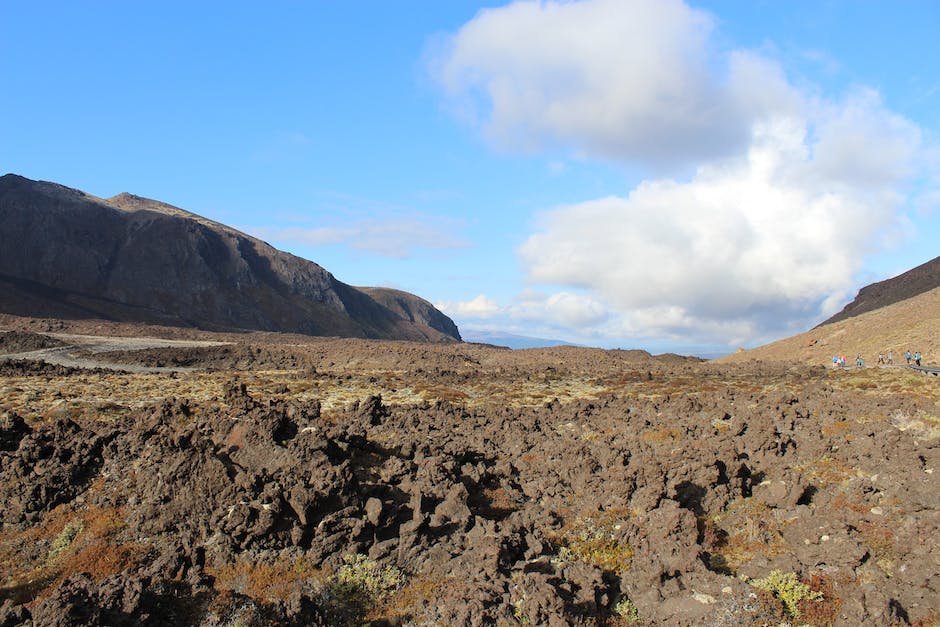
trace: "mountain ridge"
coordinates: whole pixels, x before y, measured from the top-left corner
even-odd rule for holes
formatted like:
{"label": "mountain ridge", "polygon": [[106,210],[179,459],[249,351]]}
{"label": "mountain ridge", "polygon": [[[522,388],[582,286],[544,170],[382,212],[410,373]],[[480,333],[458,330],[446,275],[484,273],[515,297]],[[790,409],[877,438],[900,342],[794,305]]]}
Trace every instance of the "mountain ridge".
{"label": "mountain ridge", "polygon": [[891,278],[870,284],[860,289],[855,298],[839,312],[823,322],[819,326],[830,324],[906,300],[940,287],[940,256],[933,259]]}
{"label": "mountain ridge", "polygon": [[254,330],[292,332],[312,335],[429,341],[461,341],[456,325],[424,299],[405,292],[397,292],[393,309],[379,301],[392,301],[382,288],[357,288],[343,283],[316,263],[279,250],[250,235],[172,205],[125,192],[106,199],[55,183],[10,174],[0,177],[0,235],[4,244],[0,257],[0,312],[39,317],[93,318],[185,326],[215,330]]}

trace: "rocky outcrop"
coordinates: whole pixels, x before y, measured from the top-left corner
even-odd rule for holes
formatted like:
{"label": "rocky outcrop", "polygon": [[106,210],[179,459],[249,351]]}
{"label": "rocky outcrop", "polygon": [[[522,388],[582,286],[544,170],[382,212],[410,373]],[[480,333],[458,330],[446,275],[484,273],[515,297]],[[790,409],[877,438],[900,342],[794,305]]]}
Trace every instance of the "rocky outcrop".
{"label": "rocky outcrop", "polygon": [[389,288],[371,287],[360,287],[359,289],[380,304],[401,317],[421,326],[426,326],[452,337],[460,337],[458,329],[455,323],[429,302],[410,293]]}
{"label": "rocky outcrop", "polygon": [[204,328],[217,330],[240,329],[305,333],[311,335],[433,341],[460,341],[460,336],[453,322],[429,303],[411,294],[374,288],[359,289],[338,281],[333,275],[315,263],[278,250],[251,236],[169,205],[125,193],[105,200],[53,183],[34,181],[11,174],[0,178],[0,311],[16,315],[57,318],[90,318]]}

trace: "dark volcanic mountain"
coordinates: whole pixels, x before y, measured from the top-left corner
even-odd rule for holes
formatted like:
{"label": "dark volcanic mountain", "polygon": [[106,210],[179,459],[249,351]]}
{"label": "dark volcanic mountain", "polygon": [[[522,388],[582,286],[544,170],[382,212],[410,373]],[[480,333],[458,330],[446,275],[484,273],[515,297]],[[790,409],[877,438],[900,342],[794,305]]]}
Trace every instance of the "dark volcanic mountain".
{"label": "dark volcanic mountain", "polygon": [[461,341],[456,324],[428,302],[409,293],[381,288],[356,288],[341,282],[319,265],[278,250],[253,237],[170,205],[128,194],[102,199],[54,183],[33,181],[10,173],[0,180],[0,312],[33,317],[90,318],[196,327],[217,330],[243,329],[305,333],[314,335],[433,341]]}
{"label": "dark volcanic mountain", "polygon": [[940,287],[940,256],[934,259],[892,278],[863,287],[858,293],[855,299],[844,307],[844,309],[819,325],[821,326],[843,320],[911,298]]}

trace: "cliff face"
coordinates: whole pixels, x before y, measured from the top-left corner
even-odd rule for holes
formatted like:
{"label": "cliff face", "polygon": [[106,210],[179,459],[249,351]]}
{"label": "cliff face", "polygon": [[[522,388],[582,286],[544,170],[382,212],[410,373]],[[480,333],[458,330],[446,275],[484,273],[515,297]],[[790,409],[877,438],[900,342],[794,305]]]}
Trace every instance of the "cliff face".
{"label": "cliff face", "polygon": [[840,321],[871,311],[885,307],[930,291],[940,287],[940,256],[934,259],[892,278],[863,287],[858,293],[855,299],[844,307],[844,309],[819,325],[820,326]]}
{"label": "cliff face", "polygon": [[209,329],[239,329],[295,332],[316,335],[433,341],[460,341],[455,324],[423,299],[401,292],[401,299],[374,298],[370,292],[383,296],[387,291],[377,288],[358,289],[343,283],[319,265],[278,250],[257,239],[178,208],[125,193],[105,200],[60,185],[7,175],[0,178],[0,312],[37,317],[94,318],[190,326]]}

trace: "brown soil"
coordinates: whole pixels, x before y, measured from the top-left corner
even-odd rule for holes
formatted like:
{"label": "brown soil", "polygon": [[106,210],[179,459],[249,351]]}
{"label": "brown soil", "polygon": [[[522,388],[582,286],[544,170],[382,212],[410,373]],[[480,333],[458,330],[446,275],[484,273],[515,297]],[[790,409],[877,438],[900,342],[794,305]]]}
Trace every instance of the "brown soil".
{"label": "brown soil", "polygon": [[0,370],[0,625],[234,625],[573,625],[861,625],[933,624],[940,615],[940,503],[932,476],[940,463],[940,378],[918,376],[901,368],[852,371],[761,363],[718,365],[625,351],[566,348],[509,351],[492,347],[244,335],[233,345],[150,349],[106,355],[109,361],[194,368],[189,372],[126,373],[6,361]]}

